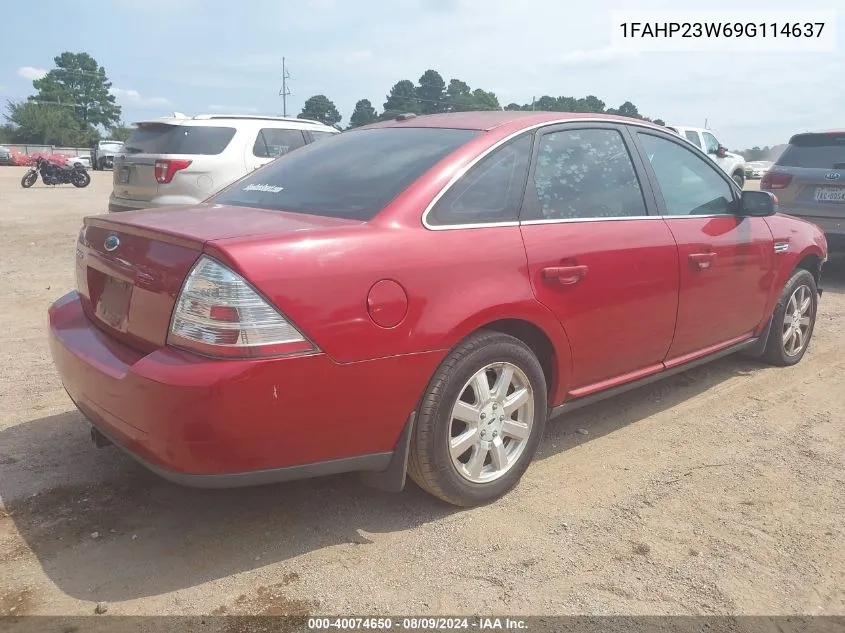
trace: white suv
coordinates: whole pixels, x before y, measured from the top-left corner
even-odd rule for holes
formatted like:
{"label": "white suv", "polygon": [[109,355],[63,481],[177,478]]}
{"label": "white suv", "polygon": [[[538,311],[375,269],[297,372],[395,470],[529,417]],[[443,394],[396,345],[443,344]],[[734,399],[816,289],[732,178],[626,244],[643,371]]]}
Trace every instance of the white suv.
{"label": "white suv", "polygon": [[684,138],[709,155],[719,167],[725,171],[739,186],[743,187],[745,181],[746,163],[742,156],[729,152],[716,138],[709,129],[684,126],[666,126],[671,130]]}
{"label": "white suv", "polygon": [[109,212],[117,212],[145,208],[198,203],[255,169],[290,151],[320,139],[339,133],[336,129],[315,121],[291,118],[231,115],[199,115],[191,117],[177,115],[136,123],[136,127],[121,153],[115,157],[112,193],[109,200]]}

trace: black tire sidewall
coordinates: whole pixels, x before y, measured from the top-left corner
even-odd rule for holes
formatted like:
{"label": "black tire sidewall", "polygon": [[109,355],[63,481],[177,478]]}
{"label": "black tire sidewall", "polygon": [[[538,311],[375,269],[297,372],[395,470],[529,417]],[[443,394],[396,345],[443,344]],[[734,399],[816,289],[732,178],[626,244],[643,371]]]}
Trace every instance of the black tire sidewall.
{"label": "black tire sidewall", "polygon": [[[766,352],[769,359],[779,365],[788,366],[794,365],[801,361],[811,343],[816,321],[818,306],[817,286],[813,275],[808,271],[799,268],[790,278],[784,288],[778,305],[774,313],[771,333]],[[783,333],[784,317],[790,297],[800,285],[806,285],[811,291],[811,320],[806,342],[800,353],[794,356],[788,356],[783,347]]]}
{"label": "black tire sidewall", "polygon": [[[427,436],[429,445],[418,447],[427,453],[433,465],[438,487],[446,493],[450,502],[462,506],[478,505],[492,501],[506,493],[516,485],[530,464],[543,436],[547,414],[547,389],[542,367],[533,352],[519,340],[502,333],[460,358],[449,374],[445,386],[439,394],[433,413],[429,419],[420,418],[417,423],[433,425],[433,431]],[[485,366],[497,362],[509,362],[520,368],[526,375],[534,392],[534,418],[528,442],[518,461],[506,474],[496,481],[484,484],[472,483],[459,474],[452,462],[448,448],[451,431],[451,410],[465,384],[478,371]]]}
{"label": "black tire sidewall", "polygon": [[744,175],[737,173],[735,173],[732,177],[735,183],[741,188],[743,188],[745,183],[745,179]]}

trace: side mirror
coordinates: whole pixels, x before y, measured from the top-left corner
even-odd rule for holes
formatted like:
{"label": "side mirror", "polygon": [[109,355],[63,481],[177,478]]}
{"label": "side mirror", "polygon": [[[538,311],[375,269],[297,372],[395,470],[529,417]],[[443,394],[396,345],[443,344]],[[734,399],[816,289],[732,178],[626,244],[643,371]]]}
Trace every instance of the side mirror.
{"label": "side mirror", "polygon": [[778,201],[774,194],[766,191],[743,191],[741,199],[741,215],[753,217],[765,217],[775,215],[778,211]]}

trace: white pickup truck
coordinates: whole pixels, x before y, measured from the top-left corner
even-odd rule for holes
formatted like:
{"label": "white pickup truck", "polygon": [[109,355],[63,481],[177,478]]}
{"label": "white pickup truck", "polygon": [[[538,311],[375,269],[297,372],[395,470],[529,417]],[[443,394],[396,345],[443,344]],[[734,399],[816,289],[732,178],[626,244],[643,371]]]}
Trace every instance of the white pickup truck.
{"label": "white pickup truck", "polygon": [[710,156],[719,167],[725,171],[740,187],[744,186],[746,165],[745,159],[741,156],[730,152],[719,142],[711,131],[703,128],[671,125],[667,127],[699,148]]}

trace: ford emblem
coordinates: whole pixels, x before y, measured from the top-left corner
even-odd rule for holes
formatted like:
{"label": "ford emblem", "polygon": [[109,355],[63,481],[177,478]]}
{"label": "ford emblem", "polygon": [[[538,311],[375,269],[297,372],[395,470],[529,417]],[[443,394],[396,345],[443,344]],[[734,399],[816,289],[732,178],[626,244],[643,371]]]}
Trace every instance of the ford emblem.
{"label": "ford emblem", "polygon": [[836,180],[840,178],[841,174],[837,172],[830,172],[825,175],[826,180]]}
{"label": "ford emblem", "polygon": [[106,251],[111,252],[117,249],[120,243],[118,236],[114,234],[109,234],[106,238],[104,242],[104,247]]}

